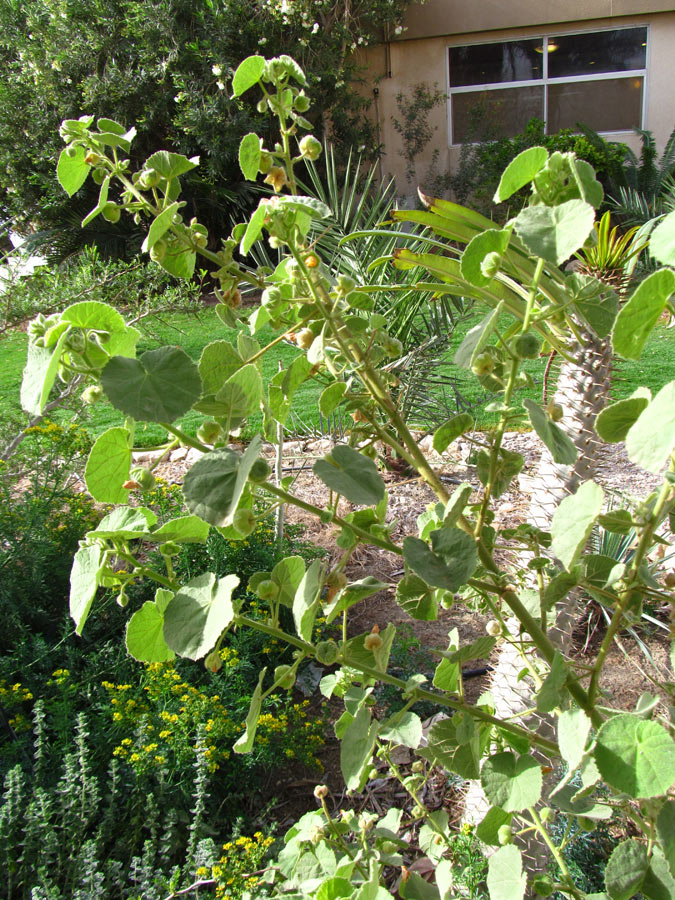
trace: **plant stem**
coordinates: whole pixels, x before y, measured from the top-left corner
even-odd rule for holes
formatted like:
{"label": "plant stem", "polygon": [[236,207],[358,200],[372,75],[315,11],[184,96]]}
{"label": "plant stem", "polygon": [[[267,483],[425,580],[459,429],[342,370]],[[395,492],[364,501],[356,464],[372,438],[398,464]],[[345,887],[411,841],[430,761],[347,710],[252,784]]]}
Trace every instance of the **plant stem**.
{"label": "plant stem", "polygon": [[[344,528],[350,529],[366,543],[378,546],[398,555],[402,555],[402,549],[391,542],[378,537],[337,515],[333,515],[329,522]],[[326,510],[309,503],[266,481],[260,487],[278,497],[285,503],[294,505],[320,518]]]}

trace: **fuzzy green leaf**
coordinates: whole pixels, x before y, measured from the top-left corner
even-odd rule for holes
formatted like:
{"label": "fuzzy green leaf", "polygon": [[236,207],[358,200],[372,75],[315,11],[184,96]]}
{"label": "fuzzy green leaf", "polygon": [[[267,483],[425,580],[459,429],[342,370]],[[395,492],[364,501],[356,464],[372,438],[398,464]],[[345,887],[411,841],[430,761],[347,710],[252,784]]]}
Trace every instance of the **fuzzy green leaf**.
{"label": "fuzzy green leaf", "polygon": [[344,382],[335,382],[323,390],[319,398],[319,410],[323,416],[330,416],[338,406],[347,390],[347,384]]}
{"label": "fuzzy green leaf", "polygon": [[314,473],[330,488],[340,494],[353,503],[361,505],[376,505],[385,495],[385,485],[373,461],[349,446],[337,445],[329,455],[316,462],[313,468]]}
{"label": "fuzzy green leaf", "polygon": [[494,278],[484,274],[481,267],[486,256],[491,253],[497,253],[501,256],[506,251],[511,235],[511,230],[502,230],[490,229],[476,235],[468,244],[460,260],[460,270],[462,277],[474,286],[486,287]]}
{"label": "fuzzy green leaf", "polygon": [[246,57],[239,65],[234,73],[232,85],[234,98],[239,96],[259,81],[265,68],[265,58],[258,55]]}
{"label": "fuzzy green leaf", "polygon": [[662,269],[651,274],[641,282],[625,305],[619,311],[612,333],[612,343],[615,352],[625,358],[638,360],[650,334],[664,310],[669,298],[675,291],[675,272],[669,269]]}
{"label": "fuzzy green leaf", "polygon": [[192,170],[198,166],[200,161],[198,156],[188,158],[184,155],[162,150],[160,150],[151,155],[145,162],[145,167],[154,169],[164,178],[168,180],[178,177]]}
{"label": "fuzzy green leaf", "polygon": [[243,455],[227,448],[217,449],[198,460],[187,473],[184,480],[183,491],[186,503],[190,512],[212,525],[221,527],[230,525],[245,487],[251,467],[259,456],[261,439],[259,433],[252,440]]}
{"label": "fuzzy green leaf", "polygon": [[548,160],[548,151],[543,147],[535,146],[526,149],[517,155],[508,165],[502,174],[498,187],[493,199],[495,203],[503,202],[523,187],[530,183]]}
{"label": "fuzzy green leaf", "polygon": [[435,621],[438,617],[438,602],[436,593],[424,580],[413,574],[408,574],[397,584],[395,600],[403,610],[414,619],[425,621]]}
{"label": "fuzzy green leaf", "polygon": [[321,581],[321,565],[320,560],[315,560],[303,576],[298,586],[294,597],[292,609],[297,634],[305,641],[311,641],[313,628],[319,605]]}
{"label": "fuzzy green leaf", "polygon": [[156,602],[147,601],[132,616],[127,625],[126,634],[126,645],[128,653],[136,660],[147,663],[157,663],[166,662],[174,659],[175,655],[167,645],[163,635],[164,623],[164,614],[162,609]]}
{"label": "fuzzy green leaf", "polygon": [[587,739],[590,732],[591,724],[590,720],[583,710],[574,708],[563,712],[558,719],[557,729],[560,751],[571,772],[575,771],[580,764],[584,753]]}
{"label": "fuzzy green leaf", "polygon": [[591,205],[575,198],[554,207],[539,205],[525,207],[514,220],[515,231],[532,254],[556,265],[562,264],[584,244],[592,230],[596,212]]}
{"label": "fuzzy green leaf", "polygon": [[431,537],[434,550],[430,549],[426,542],[414,537],[405,538],[403,544],[403,554],[406,562],[414,572],[430,585],[452,591],[458,590],[471,576],[477,567],[478,559],[476,545],[470,536],[456,528],[443,528],[431,533]]}
{"label": "fuzzy green leaf", "polygon": [[664,728],[657,722],[643,719],[631,714],[620,714],[604,722],[598,732],[594,756],[601,775],[610,786],[636,799],[642,799],[660,796],[670,790],[675,782],[675,742]]}
{"label": "fuzzy green leaf", "polygon": [[468,413],[461,413],[454,416],[438,428],[434,434],[433,439],[433,448],[437,453],[442,454],[452,442],[460,436],[473,428],[474,424],[474,418]]}
{"label": "fuzzy green leaf", "polygon": [[523,401],[523,405],[526,409],[533,427],[535,431],[542,441],[551,452],[554,462],[564,465],[573,465],[577,458],[577,451],[574,444],[565,431],[552,421],[543,409],[531,399],[527,398]]}
{"label": "fuzzy green leaf", "polygon": [[[64,149],[60,154],[57,166],[57,179],[67,194],[71,197],[76,193],[85,182],[90,170],[90,166],[84,162],[86,153],[83,147],[75,146],[77,147]],[[69,153],[73,148],[75,151],[75,155],[70,157]]]}
{"label": "fuzzy green leaf", "polygon": [[649,244],[649,249],[650,255],[664,265],[675,266],[675,211],[668,214],[656,227],[652,233]]}
{"label": "fuzzy green leaf", "polygon": [[542,774],[540,764],[530,756],[516,757],[512,752],[502,752],[486,758],[481,771],[481,782],[491,804],[498,806],[508,812],[517,812],[536,805],[540,798],[542,789]]}
{"label": "fuzzy green leaf", "polygon": [[246,180],[256,181],[259,169],[261,155],[260,138],[254,133],[248,133],[242,139],[240,143],[238,156],[240,168]]}
{"label": "fuzzy green leaf", "polygon": [[640,415],[626,436],[626,451],[630,460],[650,472],[658,473],[675,447],[675,380],[664,386]]}
{"label": "fuzzy green leaf", "polygon": [[232,592],[240,582],[236,575],[228,575],[218,580],[213,573],[208,572],[191,580],[177,592],[167,607],[164,616],[164,637],[168,646],[177,654],[194,660],[202,658],[213,648],[221,633],[229,626],[234,616],[234,611],[231,598]]}
{"label": "fuzzy green leaf", "polygon": [[377,725],[371,722],[371,714],[368,707],[362,705],[347,728],[341,743],[340,756],[341,769],[348,791],[358,791],[364,783],[372,755],[377,735]]}
{"label": "fuzzy green leaf", "polygon": [[249,253],[252,247],[259,238],[262,233],[263,226],[267,213],[267,205],[261,203],[251,217],[247,225],[246,230],[241,240],[240,249],[241,254],[245,256]]}
{"label": "fuzzy green leaf", "polygon": [[174,216],[178,210],[179,206],[178,202],[174,202],[161,212],[152,222],[142,246],[143,252],[149,252],[156,243],[164,236],[171,226],[173,221]]}
{"label": "fuzzy green leaf", "polygon": [[95,501],[103,503],[126,503],[130,492],[122,486],[128,479],[131,461],[131,434],[125,427],[113,427],[100,434],[89,453],[85,469],[85,481],[89,492]]}
{"label": "fuzzy green leaf", "polygon": [[78,550],[74,558],[70,578],[70,614],[75,623],[76,633],[80,636],[89,613],[98,587],[98,577],[103,561],[103,550],[99,544],[82,547]]}
{"label": "fuzzy green leaf", "polygon": [[64,331],[59,337],[53,350],[37,346],[33,342],[28,343],[27,360],[23,373],[20,395],[21,405],[24,410],[32,415],[41,415],[47,402],[56,378],[65,342],[68,337],[68,332]]}
{"label": "fuzzy green leaf", "polygon": [[605,884],[611,900],[630,900],[639,889],[648,868],[647,850],[644,845],[634,840],[627,840],[615,847],[607,863],[605,873]]}
{"label": "fuzzy green leaf", "polygon": [[603,441],[610,443],[624,441],[630,429],[635,423],[644,409],[649,405],[649,398],[639,396],[625,399],[606,406],[598,415],[595,422],[595,429]]}
{"label": "fuzzy green leaf", "polygon": [[469,330],[455,354],[454,359],[455,364],[469,370],[474,359],[488,343],[502,310],[503,304],[501,300],[496,307],[477,325]]}
{"label": "fuzzy green leaf", "polygon": [[589,480],[582,485],[575,494],[564,498],[553,516],[551,528],[553,551],[568,571],[579,557],[589,537],[595,522],[602,509],[604,498],[604,492],[600,486]]}
{"label": "fuzzy green leaf", "polygon": [[244,732],[238,739],[233,746],[234,753],[245,754],[251,752],[255,738],[262,704],[262,689],[263,681],[267,670],[265,666],[260,672],[258,682],[254,691],[249,708],[246,720]]}
{"label": "fuzzy green leaf", "polygon": [[414,713],[408,711],[403,713],[398,713],[381,723],[379,730],[379,737],[413,749],[418,747],[422,738],[422,723],[419,717]]}
{"label": "fuzzy green leaf", "polygon": [[510,844],[502,847],[489,858],[488,865],[487,883],[490,900],[523,900],[527,884],[527,878],[522,869],[522,858],[520,850],[514,845]]}
{"label": "fuzzy green leaf", "polygon": [[656,824],[657,835],[672,877],[675,877],[675,800],[670,799],[665,802],[657,817]]}
{"label": "fuzzy green leaf", "polygon": [[141,421],[162,422],[171,422],[188,412],[200,396],[202,387],[197,366],[184,351],[177,347],[164,347],[143,353],[139,359],[116,356],[109,361],[101,373],[101,384],[112,405],[127,415]]}

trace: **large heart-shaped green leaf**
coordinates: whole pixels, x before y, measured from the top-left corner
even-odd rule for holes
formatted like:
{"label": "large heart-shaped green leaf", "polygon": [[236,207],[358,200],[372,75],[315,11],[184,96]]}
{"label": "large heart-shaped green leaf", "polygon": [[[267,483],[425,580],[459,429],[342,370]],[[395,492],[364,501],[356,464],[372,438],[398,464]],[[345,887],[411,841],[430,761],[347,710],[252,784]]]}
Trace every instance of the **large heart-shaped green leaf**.
{"label": "large heart-shaped green leaf", "polygon": [[245,487],[251,467],[259,456],[261,439],[259,434],[254,436],[243,455],[226,448],[214,450],[197,461],[186,474],[183,486],[183,492],[189,511],[210,524],[220,527],[230,526]]}
{"label": "large heart-shaped green leaf", "polygon": [[244,365],[244,361],[239,353],[229,341],[219,340],[210,343],[203,349],[198,366],[203,388],[204,395],[215,395],[227,380]]}
{"label": "large heart-shaped green leaf", "polygon": [[163,422],[170,423],[190,410],[201,394],[202,387],[197,366],[184,351],[176,347],[163,347],[157,350],[147,351],[138,360],[118,356],[111,359],[101,373],[101,384],[112,405],[124,413],[140,421]]}
{"label": "large heart-shaped green leaf", "polygon": [[596,431],[603,441],[608,443],[624,441],[630,428],[634,425],[642,412],[649,404],[649,396],[634,396],[606,406],[598,415],[595,422]]}
{"label": "large heart-shaped green leaf", "polygon": [[303,576],[296,590],[292,607],[294,621],[298,635],[305,641],[311,641],[314,623],[318,610],[320,586],[321,564],[319,560],[315,560]]}
{"label": "large heart-shaped green leaf", "polygon": [[398,583],[396,591],[396,601],[406,613],[416,620],[433,621],[438,618],[438,603],[436,592],[421,578],[414,574],[408,574]]}
{"label": "large heart-shaped green leaf", "polygon": [[260,138],[254,133],[248,133],[242,139],[240,143],[238,157],[241,170],[246,180],[255,181],[259,170],[261,154]]}
{"label": "large heart-shaped green leaf", "polygon": [[371,722],[371,714],[368,707],[362,705],[349,725],[341,742],[340,761],[342,773],[348,790],[353,791],[359,790],[365,781],[377,735],[377,725]]}
{"label": "large heart-shaped green leaf", "polygon": [[195,660],[205,656],[214,646],[220,635],[230,624],[234,616],[234,611],[231,598],[232,592],[239,583],[239,578],[235,575],[228,575],[218,580],[213,573],[208,572],[191,580],[177,592],[166,608],[164,616],[164,637],[168,646],[178,655]]}
{"label": "large heart-shaped green leaf", "polygon": [[675,782],[675,742],[668,733],[658,722],[643,719],[631,714],[620,714],[604,722],[598,732],[594,757],[601,775],[610,786],[636,799],[643,799],[667,794]]}
{"label": "large heart-shaped green leaf", "polygon": [[24,410],[32,415],[41,415],[47,402],[56,378],[68,332],[64,330],[59,337],[53,350],[38,346],[31,342],[28,345],[26,368],[24,368],[20,394],[21,405]]}
{"label": "large heart-shaped green leaf", "polygon": [[495,327],[504,303],[501,301],[480,323],[469,330],[455,354],[453,362],[457,365],[469,369],[474,359],[488,343]]}
{"label": "large heart-shaped green leaf", "polygon": [[120,506],[114,509],[101,520],[95,530],[88,532],[87,536],[94,536],[102,538],[120,538],[124,540],[131,540],[145,537],[157,521],[157,515],[150,509],[143,507]]}
{"label": "large heart-shaped green leaf", "polygon": [[149,252],[156,243],[163,237],[173,224],[173,219],[179,208],[179,203],[176,201],[163,210],[153,221],[146,236],[141,249],[145,252]]}
{"label": "large heart-shaped green leaf", "polygon": [[199,164],[199,156],[188,158],[184,155],[162,150],[160,150],[148,157],[145,163],[145,168],[153,168],[164,178],[168,180],[182,175],[196,168]]}
{"label": "large heart-shaped green leaf", "polygon": [[131,461],[131,435],[127,428],[121,427],[113,427],[102,433],[95,442],[88,457],[85,469],[85,481],[89,492],[94,500],[103,503],[126,503],[130,492],[122,486],[128,480]]}
{"label": "large heart-shaped green leaf", "polygon": [[373,461],[349,446],[339,445],[334,448],[331,454],[316,462],[313,468],[314,473],[330,488],[345,497],[353,503],[361,505],[376,505],[385,495],[385,485]]}
{"label": "large heart-shaped green leaf", "polygon": [[540,798],[542,789],[542,774],[540,764],[530,756],[516,757],[512,752],[502,752],[489,757],[485,760],[481,772],[481,782],[491,804],[498,806],[508,812],[518,812],[536,805]]}
{"label": "large heart-shaped green leaf", "polygon": [[259,410],[263,394],[262,379],[256,364],[248,364],[241,368],[229,377],[215,395],[215,402],[223,407],[219,414],[219,418],[242,419]]}
{"label": "large heart-shaped green leaf", "polygon": [[414,537],[406,537],[403,542],[403,554],[406,562],[414,572],[428,584],[451,591],[457,591],[471,576],[477,567],[478,559],[476,545],[471,536],[455,528],[443,528],[431,533],[432,542],[434,549],[430,549],[426,542]]}
{"label": "large heart-shaped green leaf", "polygon": [[247,90],[258,82],[264,71],[266,62],[263,56],[256,55],[245,58],[239,65],[234,73],[232,85],[233,92],[233,96],[238,97]]}
{"label": "large heart-shaped green leaf", "polygon": [[554,207],[539,205],[525,207],[514,220],[516,232],[532,254],[556,265],[562,264],[585,243],[592,230],[596,212],[591,205],[581,200],[573,199]]}
{"label": "large heart-shaped green leaf", "polygon": [[484,273],[481,267],[486,256],[491,253],[497,253],[500,257],[506,251],[511,235],[510,229],[502,230],[490,229],[476,235],[468,244],[460,260],[460,270],[462,275],[470,284],[480,287],[486,286],[492,281],[492,277]]}

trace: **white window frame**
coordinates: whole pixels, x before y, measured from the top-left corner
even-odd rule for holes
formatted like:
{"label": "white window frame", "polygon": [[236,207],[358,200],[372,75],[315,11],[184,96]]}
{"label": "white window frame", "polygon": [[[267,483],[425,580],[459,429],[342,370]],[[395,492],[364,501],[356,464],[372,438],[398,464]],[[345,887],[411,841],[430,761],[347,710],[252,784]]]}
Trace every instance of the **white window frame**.
{"label": "white window frame", "polygon": [[[551,32],[544,34],[529,34],[489,41],[477,40],[459,44],[448,44],[446,48],[446,71],[448,123],[448,147],[459,147],[462,143],[453,143],[452,98],[454,94],[498,90],[531,86],[543,86],[544,93],[543,116],[545,133],[548,133],[548,84],[555,84],[625,79],[638,77],[643,78],[641,118],[640,127],[645,129],[647,101],[650,43],[650,27],[648,23],[639,22],[618,27],[595,29],[591,28],[569,31]],[[646,28],[645,68],[639,69],[585,75],[548,77],[548,42],[560,37],[583,34],[601,34],[615,31],[639,28]],[[521,40],[541,40],[543,48],[542,57],[542,77],[534,79],[470,85],[454,87],[450,87],[450,50],[467,46],[516,42]],[[598,132],[603,135],[622,135],[628,133],[625,129]]]}

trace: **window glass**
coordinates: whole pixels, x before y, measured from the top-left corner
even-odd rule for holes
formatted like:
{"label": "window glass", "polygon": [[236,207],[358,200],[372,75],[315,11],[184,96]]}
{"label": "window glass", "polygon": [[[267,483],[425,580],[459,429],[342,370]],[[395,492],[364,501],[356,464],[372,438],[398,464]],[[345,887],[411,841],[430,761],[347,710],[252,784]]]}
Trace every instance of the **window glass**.
{"label": "window glass", "polygon": [[551,36],[548,40],[548,74],[549,78],[644,69],[646,65],[646,51],[647,31],[645,27],[600,32]]}
{"label": "window glass", "polygon": [[543,63],[541,49],[542,39],[502,42],[450,48],[450,87],[540,79],[543,75]]}
{"label": "window glass", "polygon": [[515,135],[523,131],[532,117],[543,119],[544,113],[544,89],[542,84],[524,87],[454,93],[452,99],[452,143],[459,143],[494,139],[499,137]]}
{"label": "window glass", "polygon": [[575,129],[580,122],[599,132],[616,131],[626,131],[641,125],[642,117],[642,97],[643,79],[639,77],[560,83],[550,83],[548,87],[548,122],[547,129],[549,133],[555,132],[562,128],[570,128]]}

